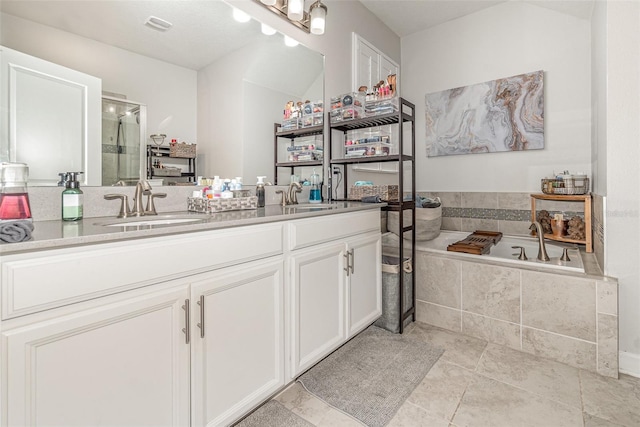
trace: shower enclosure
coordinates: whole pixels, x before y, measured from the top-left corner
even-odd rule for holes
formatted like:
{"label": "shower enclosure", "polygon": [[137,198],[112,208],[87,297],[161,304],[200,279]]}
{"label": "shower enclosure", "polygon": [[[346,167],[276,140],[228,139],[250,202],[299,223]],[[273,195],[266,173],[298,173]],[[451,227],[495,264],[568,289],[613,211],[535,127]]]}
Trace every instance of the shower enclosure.
{"label": "shower enclosure", "polygon": [[106,96],[102,96],[102,186],[119,185],[135,185],[145,172],[146,124],[146,105],[124,99]]}

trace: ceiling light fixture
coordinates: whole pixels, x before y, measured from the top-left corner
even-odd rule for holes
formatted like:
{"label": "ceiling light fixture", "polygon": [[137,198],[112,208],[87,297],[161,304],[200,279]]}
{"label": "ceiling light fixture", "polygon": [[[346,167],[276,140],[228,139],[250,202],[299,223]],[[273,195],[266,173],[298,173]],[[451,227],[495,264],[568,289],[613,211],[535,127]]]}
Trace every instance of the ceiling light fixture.
{"label": "ceiling light fixture", "polygon": [[173,25],[169,22],[160,18],[153,16],[149,16],[145,22],[145,26],[146,25],[154,29],[161,31],[165,31],[169,30],[172,26]]}
{"label": "ceiling light fixture", "polygon": [[326,18],[328,7],[323,4],[321,0],[316,0],[310,7],[308,12],[304,10],[304,0],[254,0],[294,25],[308,33],[318,35],[322,35],[325,31]]}

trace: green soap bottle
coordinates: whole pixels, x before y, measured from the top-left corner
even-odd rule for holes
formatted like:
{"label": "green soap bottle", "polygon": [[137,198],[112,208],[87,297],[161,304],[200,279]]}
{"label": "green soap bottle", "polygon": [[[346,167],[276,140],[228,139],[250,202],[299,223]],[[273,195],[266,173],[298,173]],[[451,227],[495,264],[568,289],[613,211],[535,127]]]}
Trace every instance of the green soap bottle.
{"label": "green soap bottle", "polygon": [[65,189],[62,193],[62,221],[75,221],[83,219],[83,193],[79,185],[78,176],[84,172],[67,172],[65,175]]}

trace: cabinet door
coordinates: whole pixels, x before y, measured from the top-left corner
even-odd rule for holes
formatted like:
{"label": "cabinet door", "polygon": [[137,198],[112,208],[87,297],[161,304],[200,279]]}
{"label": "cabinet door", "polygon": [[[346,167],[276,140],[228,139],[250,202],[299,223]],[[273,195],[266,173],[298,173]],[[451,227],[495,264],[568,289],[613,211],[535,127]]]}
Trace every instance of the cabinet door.
{"label": "cabinet door", "polygon": [[189,349],[182,331],[186,322],[183,306],[188,293],[186,284],[160,291],[17,328],[2,332],[3,346],[6,358],[3,376],[4,402],[3,424],[13,426],[182,426],[189,424]]}
{"label": "cabinet door", "polygon": [[381,235],[377,233],[357,239],[349,240],[348,245],[348,251],[350,255],[350,271],[348,276],[347,299],[348,338],[353,336],[375,321],[382,314],[381,267]]}
{"label": "cabinet door", "polygon": [[284,354],[283,261],[281,257],[264,261],[259,261],[210,273],[192,283],[192,343],[193,347],[192,394],[193,426],[217,426],[230,424],[284,385]]}
{"label": "cabinet door", "polygon": [[346,340],[345,315],[345,246],[342,242],[318,246],[293,252],[290,265],[292,315],[291,334],[291,376],[296,377],[339,346]]}

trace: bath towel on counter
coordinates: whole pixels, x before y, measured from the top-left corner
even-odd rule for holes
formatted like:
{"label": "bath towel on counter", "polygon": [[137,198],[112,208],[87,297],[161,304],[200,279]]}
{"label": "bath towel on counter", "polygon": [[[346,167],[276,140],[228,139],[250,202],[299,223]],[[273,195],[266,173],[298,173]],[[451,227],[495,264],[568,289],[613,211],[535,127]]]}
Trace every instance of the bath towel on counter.
{"label": "bath towel on counter", "polygon": [[34,230],[34,226],[31,221],[23,220],[19,220],[17,221],[12,221],[0,222],[0,241],[8,243],[13,243],[22,242],[31,239],[32,231]]}

